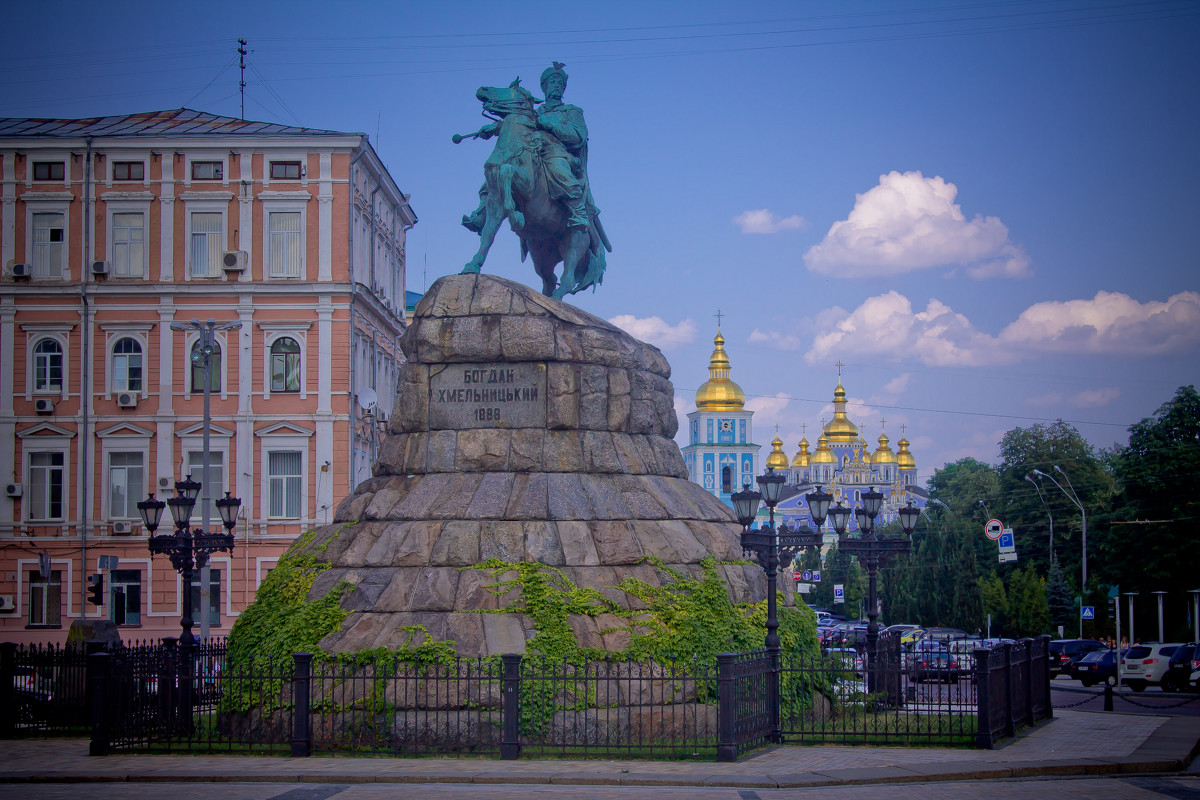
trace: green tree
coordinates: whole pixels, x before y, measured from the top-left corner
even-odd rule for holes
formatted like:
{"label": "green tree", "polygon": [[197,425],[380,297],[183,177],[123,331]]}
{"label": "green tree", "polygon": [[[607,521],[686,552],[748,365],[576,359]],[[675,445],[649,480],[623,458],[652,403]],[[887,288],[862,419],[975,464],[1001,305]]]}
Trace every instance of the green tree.
{"label": "green tree", "polygon": [[1007,592],[1008,600],[1008,623],[1006,628],[1010,635],[1017,637],[1036,636],[1047,632],[1050,622],[1046,591],[1045,581],[1039,574],[1034,564],[1026,563],[1025,567],[1013,570],[1008,580]]}
{"label": "green tree", "polygon": [[993,636],[1008,629],[1008,603],[1007,592],[1003,581],[997,573],[993,571],[979,579],[978,583],[985,620],[987,614],[991,614],[991,624],[990,628]]}
{"label": "green tree", "polygon": [[[1200,394],[1193,385],[1179,387],[1172,399],[1160,406],[1154,415],[1130,427],[1129,447],[1117,448],[1111,459],[1120,494],[1115,498],[1111,524],[1099,530],[1097,579],[1120,585],[1123,591],[1139,591],[1144,595],[1157,590],[1171,592],[1167,599],[1186,597],[1186,590],[1196,588],[1195,566],[1200,563],[1200,537],[1196,537],[1196,521],[1200,513],[1200,498],[1197,494],[1196,476],[1200,474]],[[1185,635],[1186,618],[1181,614],[1168,617],[1167,623],[1176,636]]]}
{"label": "green tree", "polygon": [[1075,607],[1074,594],[1066,579],[1060,564],[1056,559],[1051,565],[1046,583],[1046,597],[1050,621],[1052,626],[1069,626],[1074,617]]}

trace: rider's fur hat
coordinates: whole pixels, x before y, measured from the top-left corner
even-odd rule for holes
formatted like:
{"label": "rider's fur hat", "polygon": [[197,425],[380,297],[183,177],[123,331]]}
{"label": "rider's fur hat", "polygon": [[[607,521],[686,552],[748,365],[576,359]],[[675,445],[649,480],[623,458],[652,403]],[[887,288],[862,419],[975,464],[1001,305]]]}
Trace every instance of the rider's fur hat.
{"label": "rider's fur hat", "polygon": [[566,65],[560,62],[554,61],[550,67],[543,71],[540,78],[540,85],[544,94],[547,91],[546,86],[550,76],[557,73],[561,76],[565,85],[568,78],[567,74],[563,68]]}

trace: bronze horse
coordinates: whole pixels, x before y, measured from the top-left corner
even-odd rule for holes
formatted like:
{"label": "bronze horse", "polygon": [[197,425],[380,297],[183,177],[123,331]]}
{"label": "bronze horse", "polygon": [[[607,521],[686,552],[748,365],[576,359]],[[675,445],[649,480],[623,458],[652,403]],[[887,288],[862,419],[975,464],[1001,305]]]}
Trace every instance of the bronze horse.
{"label": "bronze horse", "polygon": [[474,213],[463,217],[463,226],[480,234],[480,248],[464,268],[463,273],[479,273],[501,224],[506,219],[520,240],[522,261],[532,254],[535,270],[543,282],[542,294],[559,299],[601,282],[605,268],[605,250],[612,251],[595,214],[590,214],[586,246],[573,269],[565,265],[561,282],[556,275],[556,267],[568,259],[572,229],[567,226],[568,213],[564,205],[550,196],[541,158],[544,138],[553,135],[538,129],[534,95],[519,85],[519,78],[507,87],[480,87],[476,96],[483,104],[484,113],[497,121],[468,136],[454,135],[455,144],[466,138],[498,138],[484,166],[485,185],[480,191],[481,203]]}

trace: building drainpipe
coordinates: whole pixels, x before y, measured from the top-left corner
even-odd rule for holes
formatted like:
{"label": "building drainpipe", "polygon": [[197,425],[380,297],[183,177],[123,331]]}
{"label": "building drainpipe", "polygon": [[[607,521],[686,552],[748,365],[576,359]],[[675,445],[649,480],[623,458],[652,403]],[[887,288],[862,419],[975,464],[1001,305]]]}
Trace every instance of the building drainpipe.
{"label": "building drainpipe", "polygon": [[88,485],[90,450],[89,422],[90,418],[91,326],[88,294],[89,284],[89,262],[91,226],[92,137],[86,136],[82,207],[83,211],[82,230],[83,237],[82,250],[80,296],[82,311],[80,407],[81,428],[80,437],[79,491],[81,568],[80,573],[80,619],[87,619],[87,545],[90,509]]}
{"label": "building drainpipe", "polygon": [[[354,323],[356,311],[357,282],[355,272],[355,238],[356,227],[353,223],[354,192],[357,185],[355,178],[355,170],[358,162],[366,153],[365,147],[360,147],[359,152],[353,156],[349,166],[349,179],[350,183],[348,217],[349,238],[348,269],[350,285],[349,310],[349,332],[350,344],[349,385],[353,391],[356,372],[354,353]],[[355,437],[354,410],[355,398],[350,398],[349,409],[350,416],[349,433],[349,466],[348,473],[349,493],[354,490],[354,473],[357,448]]]}

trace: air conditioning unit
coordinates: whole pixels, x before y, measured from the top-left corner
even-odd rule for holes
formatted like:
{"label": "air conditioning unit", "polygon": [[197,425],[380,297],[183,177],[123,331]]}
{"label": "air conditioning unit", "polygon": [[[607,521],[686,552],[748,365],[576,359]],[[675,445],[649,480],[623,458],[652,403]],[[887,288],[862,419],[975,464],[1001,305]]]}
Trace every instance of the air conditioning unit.
{"label": "air conditioning unit", "polygon": [[39,398],[34,400],[36,413],[44,415],[53,413],[54,408],[53,401],[47,398]]}
{"label": "air conditioning unit", "polygon": [[128,535],[132,533],[132,522],[128,521],[112,521],[112,535]]}
{"label": "air conditioning unit", "polygon": [[23,487],[21,483],[10,483],[6,485],[5,493],[9,497],[14,498],[21,497],[23,493]]}
{"label": "air conditioning unit", "polygon": [[0,612],[14,612],[16,608],[13,595],[0,595]]}
{"label": "air conditioning unit", "polygon": [[11,265],[11,274],[13,278],[29,278],[31,275],[31,269],[30,265],[22,263],[15,263]]}
{"label": "air conditioning unit", "polygon": [[235,251],[226,251],[223,253],[222,262],[223,269],[227,272],[241,272],[245,270],[248,263],[248,253],[245,251],[237,250]]}
{"label": "air conditioning unit", "polygon": [[118,406],[122,408],[136,408],[138,401],[138,395],[134,392],[121,392],[117,394],[116,398]]}
{"label": "air conditioning unit", "polygon": [[157,483],[159,492],[167,492],[171,491],[173,484],[173,479],[169,477],[159,477]]}
{"label": "air conditioning unit", "polygon": [[95,261],[92,265],[92,274],[95,276],[107,276],[109,273],[109,264],[105,261]]}

